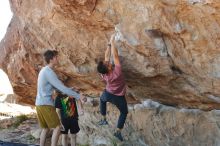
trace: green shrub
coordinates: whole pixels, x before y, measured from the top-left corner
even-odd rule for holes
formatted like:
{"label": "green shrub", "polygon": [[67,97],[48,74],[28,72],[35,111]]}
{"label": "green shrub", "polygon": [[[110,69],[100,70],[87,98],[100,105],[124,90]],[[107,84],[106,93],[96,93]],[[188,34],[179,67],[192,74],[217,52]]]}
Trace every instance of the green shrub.
{"label": "green shrub", "polygon": [[13,127],[16,128],[24,121],[28,119],[29,118],[25,115],[21,115],[17,116],[14,123],[13,122]]}

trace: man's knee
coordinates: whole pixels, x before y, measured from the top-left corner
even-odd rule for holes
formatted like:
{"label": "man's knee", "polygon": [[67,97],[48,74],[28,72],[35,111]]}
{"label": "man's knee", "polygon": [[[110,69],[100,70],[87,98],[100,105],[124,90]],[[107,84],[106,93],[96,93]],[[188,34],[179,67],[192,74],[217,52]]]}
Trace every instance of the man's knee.
{"label": "man's knee", "polygon": [[121,114],[123,117],[127,117],[128,112],[121,112]]}
{"label": "man's knee", "polygon": [[53,132],[60,132],[61,128],[61,126],[60,125],[56,126],[53,130]]}
{"label": "man's knee", "polygon": [[76,139],[74,138],[76,138],[76,134],[70,134],[70,138]]}
{"label": "man's knee", "polygon": [[68,134],[62,134],[62,138],[65,139],[69,138],[68,137]]}
{"label": "man's knee", "polygon": [[42,130],[47,131],[51,130],[48,128],[42,128]]}
{"label": "man's knee", "polygon": [[108,95],[106,91],[105,89],[100,97],[100,101],[106,102],[107,100]]}
{"label": "man's knee", "polygon": [[100,103],[105,103],[105,102],[101,97],[100,99]]}
{"label": "man's knee", "polygon": [[128,114],[128,109],[127,105],[123,105],[118,107],[120,111],[121,114],[126,115]]}
{"label": "man's knee", "polygon": [[128,108],[126,108],[125,113],[127,116],[128,112]]}
{"label": "man's knee", "polygon": [[43,128],[42,131],[44,133],[48,133],[49,132],[49,128]]}

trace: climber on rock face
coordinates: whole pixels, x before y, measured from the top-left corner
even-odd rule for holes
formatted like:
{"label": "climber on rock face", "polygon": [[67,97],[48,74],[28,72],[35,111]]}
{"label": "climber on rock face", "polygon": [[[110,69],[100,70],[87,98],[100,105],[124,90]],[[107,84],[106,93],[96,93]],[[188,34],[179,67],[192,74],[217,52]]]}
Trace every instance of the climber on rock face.
{"label": "climber on rock face", "polygon": [[[123,136],[122,138],[121,130],[123,129],[126,118],[128,113],[127,102],[125,98],[126,88],[125,80],[122,71],[117,48],[116,49],[114,42],[115,37],[114,33],[111,37],[110,42],[105,52],[105,58],[104,62],[100,61],[97,66],[97,69],[103,79],[106,83],[106,87],[103,92],[100,98],[100,111],[102,115],[102,119],[100,120],[98,124],[101,125],[107,125],[108,123],[106,119],[106,103],[109,102],[115,105],[119,109],[120,113],[120,114],[117,125],[117,129],[113,136],[117,137],[119,140],[123,141]],[[111,54],[113,57],[114,65],[114,69],[113,66],[110,62]]]}

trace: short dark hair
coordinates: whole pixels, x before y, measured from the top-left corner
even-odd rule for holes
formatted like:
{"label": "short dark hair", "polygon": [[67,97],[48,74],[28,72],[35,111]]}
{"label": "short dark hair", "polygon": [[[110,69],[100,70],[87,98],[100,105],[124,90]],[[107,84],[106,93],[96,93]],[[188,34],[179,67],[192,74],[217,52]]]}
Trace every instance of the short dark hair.
{"label": "short dark hair", "polygon": [[54,50],[47,50],[44,54],[44,58],[47,64],[49,64],[51,59],[52,59],[56,56],[58,55],[58,51]]}
{"label": "short dark hair", "polygon": [[104,61],[99,61],[98,65],[97,66],[97,71],[102,74],[104,74],[108,73],[108,67],[102,62]]}

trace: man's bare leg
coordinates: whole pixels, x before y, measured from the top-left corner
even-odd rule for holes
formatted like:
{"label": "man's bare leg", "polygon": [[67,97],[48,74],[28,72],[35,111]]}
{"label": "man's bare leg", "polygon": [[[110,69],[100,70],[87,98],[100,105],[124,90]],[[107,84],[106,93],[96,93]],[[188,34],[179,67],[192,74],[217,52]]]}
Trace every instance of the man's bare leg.
{"label": "man's bare leg", "polygon": [[76,146],[76,134],[72,134],[70,135],[71,141],[71,146]]}
{"label": "man's bare leg", "polygon": [[62,134],[62,146],[68,146],[68,134]]}
{"label": "man's bare leg", "polygon": [[40,146],[44,146],[46,141],[46,137],[49,130],[47,127],[46,129],[42,129],[40,137]]}
{"label": "man's bare leg", "polygon": [[53,131],[53,132],[51,140],[51,146],[57,146],[58,141],[60,134],[60,125],[56,127]]}

